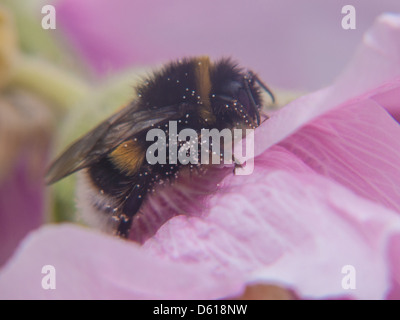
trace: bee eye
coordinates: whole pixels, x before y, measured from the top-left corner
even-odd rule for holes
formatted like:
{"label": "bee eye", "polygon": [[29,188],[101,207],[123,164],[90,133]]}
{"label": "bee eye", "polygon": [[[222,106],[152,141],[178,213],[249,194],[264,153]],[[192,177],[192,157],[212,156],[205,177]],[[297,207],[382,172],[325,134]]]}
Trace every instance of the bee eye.
{"label": "bee eye", "polygon": [[221,94],[217,94],[215,95],[214,93],[213,97],[224,102],[225,103],[229,103],[233,101],[234,99],[233,97]]}
{"label": "bee eye", "polygon": [[242,87],[242,85],[240,82],[236,81],[232,81],[223,87],[223,94],[227,96],[235,97]]}

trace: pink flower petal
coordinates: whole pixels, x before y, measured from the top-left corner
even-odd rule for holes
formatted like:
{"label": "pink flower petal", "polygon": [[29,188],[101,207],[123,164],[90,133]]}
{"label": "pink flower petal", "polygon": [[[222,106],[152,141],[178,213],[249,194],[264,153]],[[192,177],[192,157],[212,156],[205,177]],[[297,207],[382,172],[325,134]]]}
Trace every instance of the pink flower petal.
{"label": "pink flower petal", "polygon": [[39,227],[43,223],[44,219],[43,215],[44,205],[43,195],[44,191],[44,187],[41,180],[32,178],[32,174],[28,168],[27,162],[20,159],[20,163],[13,170],[6,179],[0,182],[0,266],[2,266],[12,254],[17,247],[19,243],[25,236],[28,232]]}
{"label": "pink flower petal", "polygon": [[145,201],[139,213],[134,217],[130,234],[130,239],[140,243],[142,243],[150,237],[154,235],[161,226],[168,220],[177,215],[200,216],[204,211],[208,211],[209,205],[206,201],[213,196],[216,192],[222,188],[222,182],[226,176],[232,174],[233,167],[227,167],[223,168],[213,166],[207,169],[207,174],[197,174],[197,171],[190,172],[182,170],[179,174],[173,185],[165,183],[154,187],[155,191]]}
{"label": "pink flower petal", "polygon": [[395,114],[399,108],[398,96],[400,88],[400,76],[384,83],[377,87],[358,96],[357,95],[350,97],[346,100],[342,101],[334,86],[323,89],[301,97],[295,100],[276,112],[272,114],[268,121],[263,122],[255,131],[255,156],[259,155],[273,145],[278,143],[285,139],[305,125],[311,122],[329,111],[341,112],[334,110],[339,108],[353,105],[358,102],[370,99],[376,102],[382,107]]}
{"label": "pink flower petal", "polygon": [[378,202],[400,213],[400,149],[400,127],[389,115],[372,100],[364,100],[332,111],[313,121],[279,144],[297,156],[306,164],[316,172],[332,179],[349,188],[361,196]]}
{"label": "pink flower petal", "polygon": [[[396,214],[385,208],[358,196],[337,184],[316,174],[312,174],[304,164],[289,153],[282,159],[282,153],[288,152],[278,147],[274,147],[257,159],[258,164],[253,175],[238,177],[227,193],[215,198],[210,213],[204,218],[179,216],[172,219],[161,228],[156,235],[145,243],[144,248],[163,259],[194,265],[205,262],[213,274],[223,278],[230,274],[243,273],[248,275],[248,279],[258,282],[276,283],[293,288],[303,297],[328,297],[349,295],[355,298],[383,298],[391,285],[387,251],[391,236],[400,234],[400,219]],[[344,265],[353,265],[357,271],[357,290],[349,291],[340,287],[343,276],[341,270]],[[290,173],[270,168],[267,164],[276,164],[283,161],[282,168],[297,162],[296,170],[302,173]]]}
{"label": "pink flower petal", "polygon": [[[4,264],[27,233],[39,227],[45,220],[46,199],[45,186],[43,180],[44,166],[47,160],[50,137],[53,131],[53,118],[47,105],[36,96],[24,90],[10,90],[7,94],[1,95],[0,100],[0,244],[0,267]],[[2,24],[0,33],[4,32]]]}
{"label": "pink flower petal", "polygon": [[400,236],[396,234],[391,240],[391,244],[388,249],[388,254],[389,256],[391,269],[393,285],[390,292],[388,294],[388,298],[391,299],[395,299],[399,300],[400,298],[400,253],[399,255],[400,249]]}
{"label": "pink flower petal", "polygon": [[398,87],[375,95],[371,98],[375,101],[380,105],[384,107],[392,116],[397,122],[400,122],[400,105],[399,101],[400,93],[400,84]]}
{"label": "pink flower petal", "polygon": [[[162,261],[147,254],[136,244],[75,226],[69,225],[43,227],[26,238],[14,256],[0,272],[0,299],[184,299],[211,299],[239,294],[242,290],[242,281],[238,275],[228,281],[205,274],[201,265],[188,267],[184,265]],[[41,269],[46,265],[53,265],[56,271],[56,289],[43,289],[41,284],[44,276]]]}
{"label": "pink flower petal", "polygon": [[364,35],[363,40],[356,53],[346,69],[342,73],[335,83],[335,93],[344,98],[362,94],[379,86],[383,83],[389,80],[400,76],[400,14],[383,14],[377,18],[374,24],[368,32]]}
{"label": "pink flower petal", "polygon": [[[259,155],[277,142],[295,154],[314,170],[350,188],[360,195],[378,202],[400,212],[400,189],[396,186],[400,185],[399,163],[400,149],[400,127],[379,106],[396,111],[400,106],[399,98],[400,77],[391,79],[386,77],[400,76],[400,59],[398,55],[400,48],[400,16],[382,15],[366,36],[353,62],[334,86],[298,99],[276,113],[257,130],[255,136],[255,154]],[[360,74],[356,86],[354,75]],[[376,50],[379,43],[380,52]],[[371,86],[378,86],[370,90]],[[388,61],[392,67],[387,66]],[[386,66],[380,70],[381,65]]]}

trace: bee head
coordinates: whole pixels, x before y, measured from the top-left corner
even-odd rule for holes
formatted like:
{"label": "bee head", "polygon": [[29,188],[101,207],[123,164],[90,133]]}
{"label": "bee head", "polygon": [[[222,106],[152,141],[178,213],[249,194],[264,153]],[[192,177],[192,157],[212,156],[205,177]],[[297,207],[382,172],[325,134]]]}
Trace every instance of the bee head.
{"label": "bee head", "polygon": [[261,89],[267,90],[274,102],[274,97],[271,92],[259,79],[252,71],[245,71],[239,67],[229,59],[223,59],[215,64],[210,76],[212,85],[211,96],[210,100],[215,114],[223,117],[225,121],[232,121],[233,123],[244,122],[250,125],[257,126],[260,124],[260,110],[263,104],[261,93]]}
{"label": "bee head", "polygon": [[260,110],[263,105],[261,89],[266,91],[274,98],[270,91],[253,72],[244,70],[229,58],[222,59],[214,63],[206,56],[182,59],[169,64],[146,79],[138,86],[137,91],[141,104],[154,110],[168,106],[182,104],[198,106],[199,121],[206,126],[215,124],[220,127],[243,125],[254,127],[260,125]]}

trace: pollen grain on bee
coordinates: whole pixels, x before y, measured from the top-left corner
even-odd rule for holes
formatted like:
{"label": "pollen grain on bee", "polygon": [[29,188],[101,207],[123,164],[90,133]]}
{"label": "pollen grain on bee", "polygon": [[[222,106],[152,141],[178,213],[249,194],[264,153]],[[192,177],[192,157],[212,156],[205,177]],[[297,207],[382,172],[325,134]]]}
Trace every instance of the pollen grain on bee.
{"label": "pollen grain on bee", "polygon": [[[224,164],[236,164],[241,166],[235,169],[235,174],[244,175],[252,174],[254,167],[254,128],[246,129],[243,135],[243,129],[227,129],[219,130],[215,128],[211,129],[202,128],[199,133],[195,129],[185,128],[178,132],[178,125],[181,121],[172,120],[164,126],[168,127],[168,134],[160,128],[153,128],[148,131],[146,137],[146,141],[154,142],[147,148],[146,155],[146,160],[150,165],[154,165],[158,164],[162,167],[167,164],[174,164],[189,165],[210,164],[221,164],[222,159]],[[245,139],[245,154],[241,153],[243,149],[242,144]],[[247,165],[243,166],[244,162]],[[188,118],[189,114],[185,116]]]}

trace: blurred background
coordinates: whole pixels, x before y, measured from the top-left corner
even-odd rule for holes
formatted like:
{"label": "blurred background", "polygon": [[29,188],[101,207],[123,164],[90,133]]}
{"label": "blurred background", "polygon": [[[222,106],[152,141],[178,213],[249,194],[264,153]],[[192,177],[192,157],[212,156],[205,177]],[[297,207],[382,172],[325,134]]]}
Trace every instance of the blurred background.
{"label": "blurred background", "polygon": [[[0,0],[0,266],[6,261],[22,238],[31,230],[47,222],[67,221],[74,220],[74,177],[70,177],[50,188],[45,186],[43,176],[48,162],[70,142],[85,132],[134,96],[133,85],[147,72],[172,59],[203,54],[215,59],[230,55],[242,65],[255,71],[275,91],[307,92],[319,89],[330,84],[346,65],[362,39],[363,34],[378,15],[384,12],[400,12],[400,0],[367,1],[355,0],[350,3],[339,0],[205,0],[201,1],[169,0],[134,1],[130,0],[47,0]],[[356,30],[342,29],[342,6],[352,4],[356,10]],[[48,13],[42,13],[43,5],[54,5],[56,12],[56,29],[42,29],[42,20]]]}
{"label": "blurred background", "polygon": [[[243,65],[255,70],[271,85],[289,89],[314,90],[329,84],[338,74],[354,51],[363,34],[381,12],[400,12],[400,2],[395,0],[366,1],[316,0],[211,0],[198,2],[181,0],[165,1],[161,0],[143,1],[120,0],[114,1],[84,0],[58,0],[58,9],[60,27],[79,50],[85,58],[99,73],[104,74],[132,65],[152,65],[188,55],[207,54],[214,58],[227,55],[235,58]],[[344,30],[341,25],[342,16],[341,9],[349,3],[356,8],[356,30]]]}

